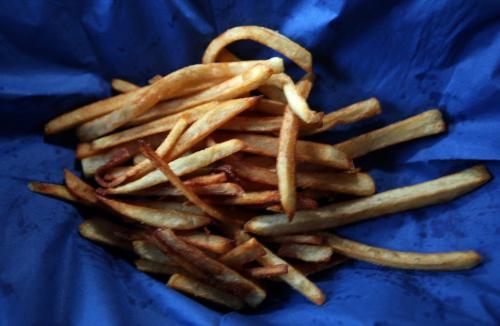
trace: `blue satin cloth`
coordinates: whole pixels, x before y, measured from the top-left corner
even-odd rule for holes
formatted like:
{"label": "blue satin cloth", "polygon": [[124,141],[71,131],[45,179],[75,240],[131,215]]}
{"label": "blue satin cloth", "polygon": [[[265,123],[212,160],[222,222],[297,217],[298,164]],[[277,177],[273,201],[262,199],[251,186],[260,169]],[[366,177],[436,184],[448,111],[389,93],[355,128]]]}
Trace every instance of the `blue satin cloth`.
{"label": "blue satin cloth", "polygon": [[[476,1],[284,1],[122,1],[100,0],[78,1],[1,1],[0,6],[0,259],[0,325],[394,325],[489,325],[500,324],[500,207],[499,203],[500,149],[500,2],[492,0]],[[320,137],[330,144],[435,107],[442,109],[449,127],[447,133],[382,150],[356,162],[374,176],[379,191],[428,180],[483,161],[496,178],[472,193],[450,203],[389,216],[338,229],[339,233],[364,242],[393,249],[425,252],[476,249],[484,256],[484,264],[470,271],[446,273],[399,271],[357,262],[311,277],[328,296],[325,305],[316,306],[284,284],[273,285],[263,306],[251,312],[226,312],[215,310],[170,289],[161,282],[135,270],[129,262],[78,236],[81,211],[69,204],[28,192],[27,181],[34,180],[62,183],[62,168],[80,169],[74,157],[75,140],[71,133],[43,139],[43,126],[49,119],[76,107],[110,95],[109,79],[120,78],[143,84],[151,77],[200,61],[204,49],[215,36],[232,26],[252,24],[274,28],[308,48],[313,53],[317,80],[310,98],[311,105],[327,112],[375,95],[383,105],[383,114],[352,126],[340,128]],[[243,58],[267,57],[273,53],[255,44],[245,42],[231,48]]]}

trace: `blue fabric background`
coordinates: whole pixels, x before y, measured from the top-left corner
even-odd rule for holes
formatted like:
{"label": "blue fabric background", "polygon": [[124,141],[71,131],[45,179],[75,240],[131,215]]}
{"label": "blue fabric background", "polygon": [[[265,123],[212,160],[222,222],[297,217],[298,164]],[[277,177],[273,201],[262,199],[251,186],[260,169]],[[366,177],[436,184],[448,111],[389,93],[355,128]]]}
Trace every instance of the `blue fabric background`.
{"label": "blue fabric background", "polygon": [[[81,214],[71,205],[30,193],[26,186],[28,180],[62,181],[62,168],[78,169],[73,152],[75,141],[69,134],[45,140],[42,135],[43,124],[56,115],[110,94],[109,79],[118,76],[141,84],[156,73],[166,73],[183,66],[199,62],[204,48],[214,36],[234,25],[256,24],[276,29],[307,47],[313,53],[318,79],[310,100],[313,106],[329,111],[374,95],[381,100],[384,115],[331,133],[321,138],[332,143],[436,106],[444,111],[449,127],[449,133],[384,150],[361,160],[357,164],[371,172],[381,190],[428,180],[483,160],[494,175],[500,175],[500,2],[496,1],[246,1],[56,1],[0,1],[0,258],[0,325],[308,325],[445,325],[500,324],[500,227],[499,182],[497,178],[479,190],[449,204],[417,210],[343,228],[340,233],[371,244],[403,250],[438,251],[476,248],[485,258],[483,266],[461,273],[432,273],[397,271],[355,262],[313,278],[329,297],[323,306],[317,307],[284,285],[278,285],[263,306],[252,313],[220,313],[166,288],[163,284],[135,270],[129,263],[112,255],[106,250],[79,237],[77,230]],[[266,57],[271,52],[244,44],[235,51],[248,48],[252,56]]]}

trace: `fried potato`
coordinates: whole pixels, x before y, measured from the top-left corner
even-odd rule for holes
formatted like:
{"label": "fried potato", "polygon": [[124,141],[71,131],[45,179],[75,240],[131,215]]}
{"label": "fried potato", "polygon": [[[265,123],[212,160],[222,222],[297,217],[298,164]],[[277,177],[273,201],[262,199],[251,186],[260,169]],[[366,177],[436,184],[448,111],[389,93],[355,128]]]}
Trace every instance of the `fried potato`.
{"label": "fried potato", "polygon": [[99,203],[97,196],[93,187],[86,183],[71,172],[65,168],[64,173],[65,183],[70,192],[77,197],[86,204],[90,206],[97,206]]}
{"label": "fried potato", "polygon": [[124,249],[130,251],[132,250],[132,246],[130,241],[127,241],[115,235],[115,231],[126,229],[106,219],[102,218],[90,218],[80,224],[79,229],[81,236],[89,240],[112,247],[120,249]]}
{"label": "fried potato", "polygon": [[87,204],[87,203],[71,193],[66,186],[62,185],[46,183],[34,182],[29,182],[28,187],[31,191],[41,194],[51,196],[57,198],[62,199],[69,202]]}
{"label": "fried potato", "polygon": [[243,265],[250,262],[255,260],[267,254],[263,246],[254,238],[251,238],[240,244],[219,258],[219,261],[232,268],[237,269],[241,269]]}
{"label": "fried potato", "polygon": [[261,267],[256,267],[247,269],[246,271],[251,277],[259,279],[264,279],[283,275],[288,273],[288,265],[286,264],[280,264],[278,265],[267,266]]}
{"label": "fried potato", "polygon": [[286,257],[301,260],[307,262],[324,262],[329,261],[334,251],[328,246],[316,245],[303,244],[293,243],[285,243],[280,246],[278,251],[278,255],[282,257]]}
{"label": "fried potato", "polygon": [[140,88],[141,87],[125,80],[119,79],[112,79],[111,84],[112,89],[120,93],[128,93],[132,91],[136,90]]}

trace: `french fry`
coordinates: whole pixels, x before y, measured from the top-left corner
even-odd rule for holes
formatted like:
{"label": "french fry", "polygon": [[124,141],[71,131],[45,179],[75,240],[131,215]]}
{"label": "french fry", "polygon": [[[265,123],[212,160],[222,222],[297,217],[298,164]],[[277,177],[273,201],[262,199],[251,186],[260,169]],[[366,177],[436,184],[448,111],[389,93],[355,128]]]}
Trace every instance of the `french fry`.
{"label": "french fry", "polygon": [[223,172],[218,172],[220,173],[215,173],[207,175],[203,175],[195,177],[189,179],[184,181],[185,184],[191,186],[202,186],[216,184],[220,183],[224,183],[228,181],[226,174]]}
{"label": "french fry", "polygon": [[226,124],[219,129],[224,130],[231,131],[248,132],[275,132],[280,130],[283,118],[281,117],[262,117],[244,116],[236,117]]}
{"label": "french fry", "polygon": [[[307,162],[332,167],[336,169],[348,170],[353,167],[352,162],[344,152],[331,145],[308,141],[298,140],[296,146],[295,157],[298,162]],[[239,139],[246,144],[244,151],[249,153],[273,157],[277,157],[279,150],[279,139],[275,137],[242,133],[231,134],[218,132],[214,137],[218,140],[230,138]]]}
{"label": "french fry", "polygon": [[286,215],[279,214],[256,217],[246,223],[245,230],[259,235],[276,235],[300,233],[336,227],[364,220],[398,212],[446,202],[465,194],[477,188],[487,182],[492,177],[483,165],[477,165],[466,170],[416,185],[393,189],[368,197],[333,204],[314,210],[297,212],[293,221],[289,222]]}
{"label": "french fry", "polygon": [[163,275],[172,275],[178,273],[186,273],[185,270],[178,266],[161,264],[156,262],[143,259],[139,259],[134,261],[136,268],[141,271],[147,273]]}
{"label": "french fry", "polygon": [[198,270],[200,275],[204,275],[204,280],[243,299],[249,305],[254,307],[261,303],[266,298],[266,292],[254,283],[223,264],[209,257],[198,249],[186,243],[168,229],[154,231],[154,236],[160,245],[162,249],[191,262],[193,269]]}
{"label": "french fry", "polygon": [[205,216],[192,214],[178,211],[170,210],[157,209],[134,205],[98,196],[99,201],[117,213],[130,219],[141,223],[155,227],[166,227],[178,230],[192,230],[207,225],[211,222],[211,219]]}
{"label": "french fry", "polygon": [[172,153],[171,157],[176,158],[187,151],[198,142],[202,140],[237,115],[254,105],[257,101],[259,97],[249,97],[246,98],[229,101],[233,105],[222,106],[208,112],[190,126],[179,139]]}
{"label": "french fry", "polygon": [[179,260],[174,256],[165,254],[160,248],[153,243],[147,241],[141,240],[137,240],[132,242],[133,250],[139,257],[145,260],[154,262],[159,264],[173,266],[179,266]]}
{"label": "french fry", "polygon": [[48,183],[33,182],[29,182],[28,187],[31,191],[41,194],[46,195],[64,200],[69,202],[86,204],[86,202],[77,197],[71,193],[65,185],[52,184]]}
{"label": "french fry", "polygon": [[114,182],[109,182],[106,179],[108,172],[121,165],[131,159],[131,154],[124,148],[122,148],[116,152],[115,156],[111,157],[110,160],[103,165],[98,168],[95,173],[95,179],[98,184],[103,187],[109,187],[114,186]]}
{"label": "french fry", "polygon": [[235,269],[241,269],[243,265],[250,262],[255,260],[267,254],[263,246],[254,238],[251,238],[246,241],[240,244],[220,257],[219,261],[228,266]]}
{"label": "french fry", "polygon": [[132,91],[136,90],[140,88],[141,87],[137,85],[122,79],[112,79],[111,84],[112,89],[120,93],[128,93]]}
{"label": "french fry", "polygon": [[348,261],[349,259],[343,256],[338,255],[334,254],[332,258],[329,262],[311,263],[305,263],[295,264],[294,266],[305,275],[309,275],[321,272],[332,268],[340,265]]}
{"label": "french fry", "polygon": [[170,183],[178,189],[189,201],[197,206],[205,212],[208,215],[214,218],[219,221],[223,221],[227,219],[221,212],[213,207],[202,200],[193,192],[189,186],[184,185],[182,181],[179,178],[172,170],[167,163],[160,158],[149,146],[145,145],[141,147],[141,151],[162,174],[168,179]]}
{"label": "french fry", "polygon": [[90,206],[95,206],[99,205],[99,200],[98,202],[97,196],[93,187],[86,183],[71,172],[65,168],[64,173],[65,183],[68,190],[86,204]]}
{"label": "french fry", "polygon": [[234,310],[239,310],[243,308],[244,304],[240,298],[236,296],[199,281],[193,278],[180,274],[173,274],[170,278],[167,284],[170,287],[174,289],[195,297],[199,298],[221,305]]}
{"label": "french fry", "polygon": [[445,131],[446,127],[445,123],[439,110],[433,109],[379,129],[358,136],[335,145],[335,147],[345,153],[352,158],[357,158],[379,149],[418,138],[437,134]]}
{"label": "french fry", "polygon": [[256,112],[269,115],[276,116],[282,116],[284,112],[285,104],[285,103],[279,101],[267,99],[265,98],[260,98],[257,102],[255,106],[251,110],[251,112]]}
{"label": "french fry", "polygon": [[258,89],[262,94],[273,101],[286,102],[287,100],[283,92],[282,88],[274,85],[264,84],[265,85],[261,85]]}
{"label": "french fry", "polygon": [[[185,185],[191,188],[192,191],[198,195],[221,196],[232,196],[241,195],[245,192],[243,188],[235,183],[223,183],[203,185],[196,185],[192,186],[184,182]],[[157,187],[153,188],[146,189],[133,193],[133,195],[148,196],[183,196],[183,193],[175,187]]]}
{"label": "french fry", "polygon": [[191,213],[197,215],[203,215],[203,211],[198,207],[187,202],[167,201],[140,200],[133,202],[134,204],[151,208],[180,211],[182,212]]}
{"label": "french fry", "polygon": [[[205,149],[186,156],[181,157],[169,163],[169,165],[173,172],[178,176],[186,175],[201,168],[209,165],[223,158],[240,151],[244,146],[243,142],[236,140],[230,140]],[[169,181],[160,170],[155,170],[136,180],[115,188],[110,188],[106,189],[106,194],[125,194],[135,192]]]}
{"label": "french fry", "polygon": [[154,111],[149,111],[149,114],[145,114],[143,119],[150,120],[156,119],[168,115],[179,112],[194,106],[211,101],[220,100],[225,100],[235,98],[255,89],[262,84],[274,73],[283,71],[283,61],[279,58],[273,58],[265,62],[256,64],[240,74],[199,92],[188,96],[164,102],[160,105],[156,107]]}
{"label": "french fry", "polygon": [[375,98],[371,98],[369,99],[355,103],[349,106],[345,107],[324,115],[322,126],[314,126],[303,124],[300,127],[300,135],[310,135],[320,133],[335,127],[336,126],[350,124],[372,117],[381,113],[381,107],[379,101]]}
{"label": "french fry", "polygon": [[207,48],[203,56],[202,62],[205,63],[215,62],[218,57],[220,52],[231,43],[236,41],[248,39],[265,45],[281,53],[307,72],[312,72],[312,56],[308,51],[296,43],[284,36],[276,32],[269,29],[257,26],[241,26],[229,29],[214,39]]}
{"label": "french fry", "polygon": [[[315,173],[297,172],[296,177],[296,181],[298,187],[315,189],[362,196],[370,195],[375,192],[375,186],[372,179],[368,174],[362,173]],[[275,171],[251,164],[233,156],[226,158],[226,162],[230,164],[233,168],[235,173],[239,176],[254,182],[276,186],[278,185],[278,180]]]}
{"label": "french fry", "polygon": [[282,257],[286,257],[301,260],[307,262],[325,262],[329,260],[333,254],[333,250],[329,246],[315,245],[292,243],[283,243],[280,247],[278,251],[278,255]]}
{"label": "french fry", "polygon": [[260,267],[256,267],[247,269],[246,271],[251,277],[259,279],[265,279],[269,278],[283,275],[288,273],[288,265],[286,264],[281,264],[277,265],[268,266]]}
{"label": "french fry", "polygon": [[374,264],[394,268],[418,270],[453,271],[473,268],[481,262],[482,258],[477,252],[471,250],[441,253],[422,253],[395,251],[367,245],[330,234],[325,234],[326,240],[329,246],[336,252],[348,257],[368,262]]}
{"label": "french fry", "polygon": [[180,236],[185,242],[206,251],[214,253],[218,255],[224,254],[234,248],[233,240],[220,236],[212,234],[207,234],[201,231],[194,231],[189,234],[184,234]]}
{"label": "french fry", "polygon": [[294,113],[287,107],[284,114],[283,121],[280,132],[278,153],[276,163],[276,168],[281,205],[289,220],[292,220],[296,209],[296,199],[297,195],[296,191],[295,168],[295,157],[298,129],[298,120]]}
{"label": "french fry", "polygon": [[123,249],[130,251],[132,250],[132,246],[130,241],[127,241],[115,235],[115,231],[119,230],[124,229],[118,225],[106,219],[100,218],[90,218],[80,224],[79,229],[81,236],[94,242],[96,242],[116,248]]}
{"label": "french fry", "polygon": [[270,242],[277,243],[295,243],[300,244],[319,245],[323,244],[323,237],[319,235],[315,234],[298,234],[296,235],[292,235],[276,236],[265,238],[265,240]]}
{"label": "french fry", "polygon": [[[188,124],[185,119],[181,118],[174,126],[165,139],[156,150],[156,153],[161,157],[166,157],[170,155],[178,141],[181,136],[186,129]],[[115,187],[124,182],[125,180],[140,177],[153,170],[153,166],[147,159],[135,165],[122,174],[120,177],[114,179],[109,185],[111,187]]]}
{"label": "french fry", "polygon": [[148,84],[150,84],[150,85],[155,83],[161,80],[163,77],[164,76],[158,74],[154,76],[148,80]]}

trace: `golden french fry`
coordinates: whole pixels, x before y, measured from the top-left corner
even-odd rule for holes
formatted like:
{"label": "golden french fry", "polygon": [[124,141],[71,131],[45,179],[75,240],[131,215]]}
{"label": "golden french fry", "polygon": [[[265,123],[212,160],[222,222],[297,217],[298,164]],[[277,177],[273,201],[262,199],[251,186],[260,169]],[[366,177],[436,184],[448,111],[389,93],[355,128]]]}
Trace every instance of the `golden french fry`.
{"label": "golden french fry", "polygon": [[243,265],[250,262],[255,260],[267,254],[263,246],[254,238],[250,238],[250,239],[240,244],[220,257],[219,261],[232,268],[237,269],[241,269]]}
{"label": "golden french fry", "polygon": [[141,271],[147,273],[165,275],[172,275],[178,273],[186,273],[185,270],[178,266],[161,264],[156,262],[143,259],[139,259],[134,261],[136,268]]}
{"label": "golden french fry", "polygon": [[90,218],[83,222],[79,227],[80,234],[85,238],[89,239],[89,240],[120,249],[123,249],[131,251],[132,249],[131,241],[127,241],[115,235],[115,232],[126,228],[124,228],[106,219],[102,218]]}
{"label": "golden french fry", "polygon": [[236,41],[248,39],[265,45],[281,53],[303,69],[308,72],[312,72],[312,56],[308,51],[296,43],[279,33],[263,27],[255,26],[239,26],[227,30],[212,41],[207,48],[203,56],[202,62],[205,63],[215,62],[221,51],[231,43]]}
{"label": "golden french fry", "polygon": [[246,223],[245,230],[260,235],[275,235],[299,233],[336,227],[384,215],[446,202],[472,191],[488,181],[492,177],[483,165],[478,165],[457,173],[419,184],[390,190],[368,197],[333,204],[314,210],[296,212],[293,222],[289,222],[286,215],[279,214],[256,217]]}
{"label": "golden french fry", "polygon": [[190,277],[176,273],[171,276],[167,284],[170,287],[174,289],[190,295],[199,298],[221,305],[234,310],[238,310],[244,307],[244,303],[239,297],[218,289],[214,287]]}
{"label": "golden french fry", "polygon": [[149,146],[145,145],[141,147],[141,153],[146,156],[157,169],[168,179],[170,183],[174,186],[191,202],[197,206],[201,209],[208,215],[214,218],[219,221],[223,221],[227,219],[221,212],[205,202],[198,196],[192,190],[189,186],[184,185],[178,176],[173,172],[168,163],[163,161]]}
{"label": "golden french fry", "polygon": [[[169,163],[169,165],[176,175],[180,176],[188,174],[213,163],[223,158],[240,151],[244,146],[243,142],[236,140],[230,140],[205,149],[186,156],[181,157]],[[106,189],[106,193],[111,194],[125,194],[135,192],[169,181],[160,170],[156,170],[147,174],[141,178],[115,188],[110,188]]]}
{"label": "golden french fry", "polygon": [[298,234],[296,235],[291,235],[277,236],[269,237],[265,238],[265,240],[270,242],[277,243],[293,243],[302,244],[319,245],[323,244],[323,237],[319,235],[315,234]]}
{"label": "golden french fry", "polygon": [[[188,124],[185,119],[181,118],[174,126],[165,139],[156,150],[156,153],[161,157],[169,157],[174,148],[178,141],[181,136],[186,129]],[[147,159],[135,165],[116,178],[111,182],[111,186],[115,187],[122,183],[128,179],[140,177],[153,170],[153,166]]]}
{"label": "golden french fry", "polygon": [[132,220],[155,227],[166,227],[178,230],[192,230],[207,225],[211,222],[211,219],[205,216],[192,214],[178,211],[170,210],[157,209],[134,205],[98,196],[98,200],[114,211]]}
{"label": "golden french fry", "polygon": [[300,135],[310,135],[319,133],[335,127],[336,126],[350,124],[372,117],[381,113],[381,107],[379,101],[375,98],[370,98],[370,99],[359,102],[353,104],[324,115],[322,126],[314,126],[303,124],[300,127]]}
{"label": "golden french fry", "polygon": [[358,136],[335,145],[335,147],[345,153],[351,158],[356,158],[367,154],[370,152],[396,144],[422,137],[428,136],[440,133],[445,131],[446,127],[445,123],[439,110],[433,109],[379,129]]}
{"label": "golden french fry", "polygon": [[151,200],[139,200],[131,202],[131,203],[139,206],[143,206],[151,208],[180,211],[182,212],[191,213],[197,215],[203,215],[203,211],[196,206],[188,202],[169,201]]}
{"label": "golden french fry", "polygon": [[329,246],[317,245],[302,244],[294,243],[283,243],[280,247],[277,254],[282,257],[286,257],[301,260],[307,262],[325,262],[329,260],[333,254],[333,250]]}
{"label": "golden french fry", "polygon": [[374,264],[388,267],[404,269],[421,270],[453,271],[473,268],[481,262],[482,258],[478,253],[472,250],[440,253],[425,253],[405,252],[386,249],[371,246],[336,236],[332,234],[325,234],[327,244],[336,252],[348,257],[368,262]]}
{"label": "golden french fry", "polygon": [[227,181],[227,177],[225,173],[223,172],[218,172],[220,173],[215,173],[207,175],[203,175],[195,177],[189,179],[184,181],[184,183],[190,186],[200,186],[209,185],[228,182]]}
{"label": "golden french fry", "polygon": [[46,195],[65,200],[70,202],[87,204],[83,201],[78,197],[72,194],[65,185],[52,184],[48,183],[33,182],[29,182],[28,187],[31,191],[41,194]]}
{"label": "golden french fry", "polygon": [[[331,145],[308,141],[298,140],[296,146],[295,157],[297,161],[317,164],[332,167],[337,169],[347,170],[353,168],[353,163],[344,152]],[[262,155],[272,157],[277,157],[279,150],[279,139],[275,137],[245,133],[227,134],[229,133],[216,133],[215,138],[219,140],[223,139],[232,138],[239,139],[245,143],[244,151],[249,153]]]}
{"label": "golden french fry", "polygon": [[294,113],[287,107],[284,114],[282,126],[281,126],[276,164],[276,169],[278,181],[278,187],[280,195],[280,201],[284,211],[290,220],[292,220],[296,209],[296,199],[297,195],[296,191],[295,168],[295,157],[298,129],[298,120]]}
{"label": "golden french fry", "polygon": [[86,204],[90,206],[97,206],[99,203],[97,196],[93,187],[86,183],[71,172],[65,168],[64,173],[65,183],[70,192],[77,197]]}
{"label": "golden french fry", "polygon": [[249,305],[254,307],[261,303],[266,297],[265,291],[251,281],[242,276],[238,273],[221,263],[211,258],[198,249],[186,243],[172,232],[168,229],[154,231],[154,236],[163,250],[167,251],[190,262],[192,268],[200,272],[198,274],[204,276],[204,280],[243,299]]}
{"label": "golden french fry", "polygon": [[263,117],[243,116],[240,117],[234,117],[231,121],[224,125],[219,129],[224,130],[231,131],[248,132],[275,132],[280,130],[282,123],[283,117]]}
{"label": "golden french fry", "polygon": [[140,88],[141,87],[137,85],[122,79],[112,79],[111,84],[112,89],[120,93],[128,93],[132,91],[136,90]]}
{"label": "golden french fry", "polygon": [[[223,183],[203,185],[196,185],[192,186],[184,182],[185,185],[191,188],[192,191],[198,195],[221,196],[234,196],[241,195],[245,192],[243,188],[235,183]],[[183,196],[183,193],[175,187],[158,187],[146,189],[133,193],[133,195],[148,196]]]}
{"label": "golden french fry", "polygon": [[124,148],[120,148],[116,153],[115,156],[111,157],[110,160],[103,165],[98,168],[95,173],[95,180],[100,186],[105,187],[109,187],[114,186],[114,182],[110,182],[108,181],[110,170],[114,173],[116,168],[121,168],[121,165],[125,163],[131,159],[132,155]]}
{"label": "golden french fry", "polygon": [[[373,180],[368,174],[362,173],[317,173],[297,172],[296,177],[296,181],[298,187],[315,189],[362,196],[370,195],[375,192],[375,186]],[[275,171],[257,166],[249,163],[244,160],[232,156],[225,159],[232,167],[235,173],[239,176],[254,182],[276,186],[278,185],[278,180]]]}
{"label": "golden french fry", "polygon": [[267,266],[261,267],[256,267],[248,269],[246,271],[251,277],[259,279],[264,279],[283,275],[288,273],[288,265],[286,264],[280,264],[278,265]]}
{"label": "golden french fry", "polygon": [[202,231],[194,231],[189,234],[183,234],[179,236],[187,243],[206,251],[214,253],[218,255],[224,254],[234,248],[233,240],[220,236],[212,234],[208,234]]}

